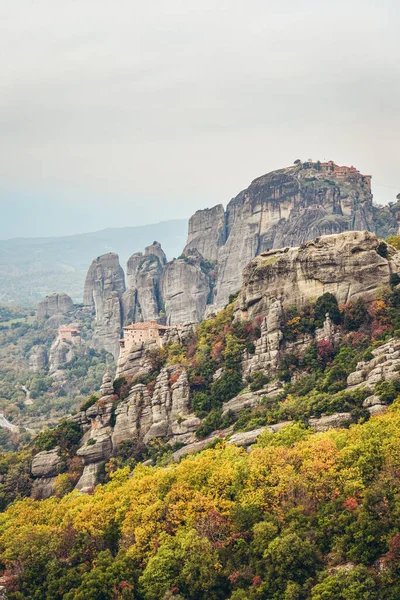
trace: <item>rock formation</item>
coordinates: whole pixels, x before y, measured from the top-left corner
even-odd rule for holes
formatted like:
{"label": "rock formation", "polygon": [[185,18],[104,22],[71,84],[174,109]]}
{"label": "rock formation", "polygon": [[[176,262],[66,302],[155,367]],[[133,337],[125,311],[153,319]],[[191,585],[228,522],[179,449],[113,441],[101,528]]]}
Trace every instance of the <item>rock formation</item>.
{"label": "rock formation", "polygon": [[349,169],[338,174],[333,165],[321,168],[319,163],[295,166],[275,171],[254,180],[249,187],[229,202],[224,216],[221,205],[198,212],[190,219],[188,240],[185,251],[196,248],[205,258],[217,262],[218,273],[212,310],[219,310],[227,303],[230,295],[236,293],[241,287],[242,271],[251,259],[268,249],[299,245],[318,236],[338,233],[349,230],[374,230],[372,199],[369,178]]}
{"label": "rock formation", "polygon": [[36,314],[36,318],[40,321],[54,317],[62,317],[62,320],[65,320],[65,316],[74,311],[74,304],[71,298],[66,293],[54,293],[47,296],[37,304]]}
{"label": "rock formation", "polygon": [[255,344],[255,350],[253,355],[246,352],[243,359],[243,373],[244,377],[250,375],[254,372],[267,370],[272,371],[276,369],[278,362],[280,345],[283,337],[280,327],[283,317],[282,303],[276,299],[271,305],[267,315],[263,318],[261,326],[261,335]]}
{"label": "rock formation", "polygon": [[[162,369],[156,380],[152,397],[146,385],[138,384],[133,386],[127,399],[119,402],[114,412],[113,403],[115,398],[111,378],[108,374],[104,375],[100,399],[84,413],[72,417],[87,429],[77,454],[83,460],[84,470],[76,488],[82,491],[90,491],[95,484],[101,465],[110,458],[115,448],[125,440],[147,443],[156,438],[168,439],[172,442],[190,443],[195,440],[195,432],[201,422],[190,410],[189,385],[186,371],[179,366],[170,366]],[[113,413],[115,422],[113,426]]]}
{"label": "rock formation", "polygon": [[152,369],[152,363],[148,356],[148,353],[152,346],[155,347],[155,345],[147,345],[139,344],[132,347],[128,353],[121,353],[118,359],[117,364],[116,377],[124,377],[128,382],[140,377],[144,377],[150,373]]}
{"label": "rock formation", "polygon": [[43,499],[51,496],[54,492],[53,485],[57,476],[61,472],[62,466],[62,460],[59,454],[59,449],[57,446],[55,449],[48,451],[44,451],[37,454],[32,461],[31,472],[34,478],[35,478],[32,490],[32,495],[37,499]]}
{"label": "rock formation", "polygon": [[50,348],[48,360],[49,372],[50,374],[54,374],[61,366],[70,361],[76,356],[84,353],[87,348],[85,344],[82,341],[81,337],[79,336],[68,341],[64,340],[59,336],[56,337]]}
{"label": "rock formation", "polygon": [[121,301],[125,288],[125,282],[124,273],[119,263],[118,255],[114,253],[109,253],[99,257],[93,261],[87,273],[84,291],[84,305],[90,307],[95,310],[95,324],[92,342],[94,347],[98,349],[104,348],[117,359],[119,352],[119,341],[122,323],[122,310]]}
{"label": "rock formation", "polygon": [[165,314],[168,324],[181,324],[201,321],[204,316],[220,310],[241,287],[243,269],[253,258],[270,249],[297,246],[313,238],[358,229],[374,230],[374,223],[370,177],[362,175],[354,168],[340,167],[331,163],[305,163],[272,172],[253,181],[250,186],[229,202],[225,212],[221,204],[209,209],[197,211],[190,219],[187,242],[181,257],[168,263],[159,242],[155,242],[141,253],[132,254],[127,265],[127,290],[125,291],[122,272],[115,254],[104,255],[92,263],[85,285],[84,304],[96,309],[96,329],[93,339],[96,347],[104,347],[117,357],[117,332],[121,325],[156,319]]}
{"label": "rock formation", "polygon": [[[388,381],[399,378],[400,366],[400,340],[396,339],[391,339],[386,343],[378,347],[372,351],[373,359],[368,361],[364,361],[357,364],[356,371],[350,374],[347,379],[348,389],[354,389],[360,387],[368,387],[373,392],[375,384],[381,381]],[[371,398],[369,398],[367,405],[371,406]]]}
{"label": "rock formation", "polygon": [[332,293],[339,303],[345,303],[356,299],[360,296],[372,296],[379,286],[389,284],[391,274],[400,271],[400,258],[394,248],[380,241],[373,233],[353,231],[335,235],[325,236],[303,244],[300,247],[266,252],[257,257],[248,264],[243,273],[243,285],[236,304],[237,317],[251,320],[259,315],[266,316],[277,299],[286,306],[294,305],[301,306],[309,301],[314,300],[326,292]]}
{"label": "rock formation", "polygon": [[106,373],[103,378],[103,382],[100,390],[101,396],[100,400],[86,411],[85,415],[79,415],[78,419],[81,424],[89,422],[90,426],[83,438],[82,443],[76,454],[82,459],[84,467],[83,472],[76,486],[80,491],[88,492],[95,486],[98,474],[102,464],[111,457],[112,451],[111,435],[112,431],[111,423],[113,410],[114,391],[110,375]]}
{"label": "rock formation", "polygon": [[42,371],[46,369],[48,362],[48,356],[46,347],[42,345],[37,345],[32,347],[29,357],[29,370],[34,373]]}
{"label": "rock formation", "polygon": [[195,249],[207,260],[213,262],[218,260],[218,252],[220,247],[224,245],[226,241],[225,220],[225,212],[222,203],[210,209],[199,210],[190,218],[188,228],[188,239],[183,254],[188,255],[191,250]]}
{"label": "rock formation", "polygon": [[161,282],[162,295],[167,319],[167,324],[177,324],[198,323],[203,318],[206,307],[207,301],[211,291],[209,279],[202,269],[199,263],[201,259],[197,256],[193,259],[178,259],[167,264],[164,270]]}
{"label": "rock formation", "polygon": [[144,254],[140,253],[133,254],[129,259],[127,265],[127,289],[123,295],[122,303],[123,307],[123,323],[127,324],[140,321],[149,321],[158,318],[162,307],[162,301],[160,295],[160,279],[163,272],[163,268],[166,263],[166,256],[158,242],[154,242],[152,245],[147,247]]}

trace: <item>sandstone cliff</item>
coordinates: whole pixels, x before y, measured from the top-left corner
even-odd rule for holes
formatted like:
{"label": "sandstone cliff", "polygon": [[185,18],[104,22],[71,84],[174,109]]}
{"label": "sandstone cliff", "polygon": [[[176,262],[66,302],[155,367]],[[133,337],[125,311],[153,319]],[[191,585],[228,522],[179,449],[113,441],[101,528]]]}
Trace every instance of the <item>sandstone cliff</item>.
{"label": "sandstone cliff", "polygon": [[183,254],[187,255],[191,250],[196,249],[207,261],[217,261],[219,248],[224,245],[226,241],[225,220],[225,212],[222,203],[210,209],[199,210],[190,218],[188,228],[188,239]]}
{"label": "sandstone cliff", "polygon": [[32,347],[29,357],[29,370],[34,373],[40,372],[45,370],[47,366],[48,362],[48,356],[46,347],[42,345],[36,345]]}
{"label": "sandstone cliff", "polygon": [[238,318],[252,320],[258,315],[266,316],[277,299],[287,306],[294,305],[301,306],[308,301],[314,300],[326,292],[333,293],[340,304],[354,300],[359,296],[372,295],[380,286],[389,284],[391,274],[400,271],[400,257],[393,247],[379,240],[375,235],[366,231],[355,231],[334,235],[326,236],[307,242],[296,248],[289,248],[264,252],[249,263],[243,272],[243,285],[236,304]]}
{"label": "sandstone cliff", "polygon": [[267,174],[254,180],[249,187],[229,202],[223,219],[221,205],[198,212],[190,219],[188,241],[185,250],[195,248],[206,258],[217,262],[218,272],[212,309],[220,310],[228,301],[230,295],[240,290],[243,270],[250,260],[265,250],[290,246],[296,246],[316,237],[351,230],[374,230],[372,199],[369,182],[361,176],[339,178],[332,173],[318,170],[317,165],[296,165]]}
{"label": "sandstone cliff", "polygon": [[168,324],[178,324],[197,323],[202,321],[211,289],[209,279],[202,269],[199,263],[199,256],[194,259],[181,259],[175,260],[167,264],[164,270],[161,282],[161,290]]}
{"label": "sandstone cliff", "polygon": [[123,320],[124,324],[141,321],[149,321],[158,318],[162,307],[162,300],[160,294],[160,280],[163,272],[163,268],[166,263],[166,256],[158,242],[154,242],[151,246],[146,247],[144,257],[142,253],[135,253],[128,260],[126,273],[127,277],[127,289],[123,295],[122,301],[123,311]]}
{"label": "sandstone cliff", "polygon": [[156,380],[152,397],[144,384],[137,384],[133,386],[127,399],[120,402],[114,412],[113,404],[114,398],[111,377],[106,373],[101,390],[101,399],[84,413],[80,413],[74,417],[86,430],[77,454],[83,460],[84,470],[76,488],[85,492],[92,490],[97,481],[97,477],[102,464],[109,459],[120,444],[125,441],[132,441],[138,444],[148,443],[155,438],[169,439],[173,442],[189,443],[194,441],[196,430],[200,423],[199,419],[190,412],[190,392],[186,371],[179,366],[171,366],[161,370]]}
{"label": "sandstone cliff", "polygon": [[104,348],[117,359],[119,352],[119,344],[122,322],[122,310],[121,301],[125,288],[125,280],[124,273],[119,263],[118,255],[114,253],[109,253],[99,257],[93,261],[87,273],[84,291],[84,305],[92,308],[95,312],[95,324],[92,342],[94,347],[98,349]]}
{"label": "sandstone cliff", "polygon": [[[57,320],[57,316],[65,320],[65,316],[71,313],[74,309],[74,304],[71,298],[66,293],[54,293],[47,296],[37,304],[36,317],[39,321],[46,319],[52,319],[52,322]],[[55,322],[55,327],[60,323]]]}

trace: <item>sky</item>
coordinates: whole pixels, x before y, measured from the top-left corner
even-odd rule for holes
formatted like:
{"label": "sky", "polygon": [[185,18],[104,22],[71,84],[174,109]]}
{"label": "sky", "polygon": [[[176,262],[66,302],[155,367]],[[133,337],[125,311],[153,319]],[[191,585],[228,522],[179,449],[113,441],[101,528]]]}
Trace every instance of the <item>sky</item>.
{"label": "sky", "polygon": [[302,0],[69,0],[14,0],[0,2],[0,238],[65,235],[117,226],[131,226],[190,216],[195,210],[227,202],[255,178],[274,169],[292,164],[296,158],[331,159],[340,164],[353,164],[373,177],[374,200],[381,204],[393,200],[400,191],[400,45],[399,41],[400,7],[398,0]]}

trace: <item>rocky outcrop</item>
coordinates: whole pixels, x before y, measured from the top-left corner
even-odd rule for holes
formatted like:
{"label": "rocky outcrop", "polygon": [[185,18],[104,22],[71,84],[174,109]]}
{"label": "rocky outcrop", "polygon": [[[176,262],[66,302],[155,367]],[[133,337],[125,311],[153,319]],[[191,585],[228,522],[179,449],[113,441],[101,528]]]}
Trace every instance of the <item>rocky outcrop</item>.
{"label": "rocky outcrop", "polygon": [[164,270],[161,282],[161,287],[167,320],[167,324],[177,324],[196,323],[200,322],[204,315],[207,302],[211,290],[209,279],[203,271],[197,261],[193,262],[186,259],[178,259],[167,264]]}
{"label": "rocky outcrop", "polygon": [[145,252],[144,253],[146,257],[149,256],[153,256],[157,257],[162,267],[163,266],[167,263],[167,261],[166,255],[162,248],[160,243],[156,241],[154,241],[151,245],[145,248]]}
{"label": "rocky outcrop", "polygon": [[309,424],[312,429],[317,432],[324,432],[329,430],[329,429],[342,427],[350,423],[352,419],[351,413],[345,412],[340,413],[335,413],[331,415],[324,415],[318,418],[309,418]]}
{"label": "rocky outcrop", "polygon": [[48,356],[46,347],[41,345],[37,345],[32,347],[29,357],[29,370],[34,373],[40,372],[45,370],[47,366],[48,362]]}
{"label": "rocky outcrop", "polygon": [[262,398],[266,396],[273,398],[279,394],[282,390],[282,384],[278,381],[267,385],[263,388],[254,392],[243,392],[223,404],[223,409],[222,416],[224,417],[228,415],[228,413],[233,414],[234,417],[237,417],[243,409],[249,408],[253,408],[259,404],[260,404]]}
{"label": "rocky outcrop", "polygon": [[86,411],[85,417],[89,422],[90,426],[84,436],[80,447],[77,452],[84,465],[83,472],[76,486],[77,489],[83,492],[87,492],[93,489],[98,480],[98,475],[102,465],[111,457],[112,451],[112,443],[111,439],[112,431],[112,423],[114,392],[111,376],[106,372],[100,391],[101,396],[98,402]]}
{"label": "rocky outcrop", "polygon": [[259,315],[266,316],[278,299],[285,306],[295,305],[299,307],[327,292],[333,293],[340,304],[352,301],[361,296],[371,297],[380,286],[389,284],[391,274],[400,271],[400,257],[394,248],[382,242],[373,234],[368,232],[353,231],[335,235],[325,236],[303,244],[299,247],[265,252],[251,261],[244,271],[243,278],[243,285],[236,304],[236,312],[237,318],[252,320]]}
{"label": "rocky outcrop", "polygon": [[220,310],[228,301],[229,297],[241,288],[242,272],[250,260],[266,250],[288,246],[297,246],[309,240],[323,235],[336,234],[350,230],[374,230],[372,196],[368,178],[350,173],[348,177],[339,177],[328,169],[323,170],[315,163],[294,166],[272,172],[253,181],[250,186],[229,202],[224,213],[221,205],[195,213],[189,223],[188,241],[184,253],[195,248],[207,259],[218,263],[218,273],[212,310]]}
{"label": "rocky outcrop", "polygon": [[283,335],[280,328],[283,317],[282,303],[278,299],[271,303],[267,316],[263,318],[261,325],[261,333],[260,338],[256,340],[254,354],[251,355],[249,352],[245,352],[242,365],[244,377],[248,376],[257,371],[275,371],[278,364],[279,356],[279,351]]}
{"label": "rocky outcrop", "polygon": [[[381,381],[388,381],[400,378],[400,340],[393,338],[383,345],[378,347],[372,351],[373,359],[357,363],[356,371],[348,375],[347,383],[349,389],[355,389],[359,387],[365,387],[370,388],[372,393],[376,384]],[[375,399],[375,396],[372,396],[366,400],[365,406],[371,406],[371,400]]]}
{"label": "rocky outcrop", "polygon": [[57,316],[64,316],[70,314],[74,309],[74,304],[70,296],[64,293],[54,293],[47,296],[37,304],[36,317],[39,321]]}
{"label": "rocky outcrop", "polygon": [[119,402],[114,411],[113,405],[115,398],[111,378],[107,373],[103,379],[100,399],[84,413],[72,417],[83,426],[86,431],[77,454],[82,460],[84,467],[82,475],[76,486],[80,491],[86,492],[91,490],[96,484],[101,467],[112,455],[114,450],[124,441],[148,444],[152,439],[161,438],[172,442],[189,443],[195,441],[195,433],[201,422],[190,410],[189,384],[186,371],[177,365],[162,369],[155,382],[153,394],[151,395],[147,386],[142,384],[137,384],[133,386],[127,399]]}
{"label": "rocky outcrop", "polygon": [[105,349],[117,359],[119,352],[119,341],[122,323],[122,310],[121,301],[125,288],[125,282],[124,273],[119,263],[118,255],[114,253],[109,253],[99,257],[92,262],[86,277],[84,293],[84,305],[90,307],[95,310],[95,324],[92,343],[96,349]]}
{"label": "rocky outcrop", "polygon": [[117,364],[116,377],[122,377],[129,381],[146,376],[151,372],[153,367],[149,355],[152,348],[156,348],[155,344],[139,344],[132,347],[128,353],[121,353],[118,359]]}
{"label": "rocky outcrop", "polygon": [[225,218],[225,212],[222,203],[210,209],[199,210],[189,219],[187,243],[183,252],[184,255],[189,255],[191,250],[195,249],[207,260],[211,262],[217,261],[219,248],[224,245],[226,241]]}
{"label": "rocky outcrop", "polygon": [[79,335],[67,341],[62,339],[58,336],[52,344],[50,348],[48,360],[49,372],[53,375],[63,365],[71,361],[76,356],[84,353],[87,348]]}
{"label": "rocky outcrop", "polygon": [[53,486],[57,476],[62,471],[62,459],[59,455],[59,449],[57,446],[54,450],[39,452],[34,458],[32,462],[31,469],[32,476],[35,478],[32,489],[32,496],[37,499],[42,499],[50,497],[54,492],[54,488]]}
{"label": "rocky outcrop", "polygon": [[123,320],[124,324],[128,324],[140,321],[150,321],[158,318],[162,307],[162,300],[160,296],[160,279],[163,272],[163,268],[166,263],[166,256],[158,242],[154,242],[152,245],[147,247],[144,254],[140,253],[133,254],[129,259],[127,265],[127,289],[123,295],[122,301],[123,313]]}
{"label": "rocky outcrop", "polygon": [[190,411],[189,385],[186,372],[181,367],[173,366],[162,369],[156,381],[152,398],[146,386],[141,384],[134,385],[128,399],[119,404],[116,410],[116,418],[113,436],[113,446],[117,445],[123,441],[135,439],[147,444],[154,438],[168,439],[174,442],[186,443],[194,440],[196,430],[200,424],[200,420]]}

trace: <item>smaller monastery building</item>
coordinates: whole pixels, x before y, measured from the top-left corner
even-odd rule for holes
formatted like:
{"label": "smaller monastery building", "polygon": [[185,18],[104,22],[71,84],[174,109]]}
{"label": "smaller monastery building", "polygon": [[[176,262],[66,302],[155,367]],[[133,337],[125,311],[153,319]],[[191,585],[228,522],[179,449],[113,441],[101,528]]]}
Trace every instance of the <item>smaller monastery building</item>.
{"label": "smaller monastery building", "polygon": [[80,341],[80,330],[76,328],[68,327],[60,327],[58,331],[58,338],[63,342],[74,342],[78,341],[78,338]]}
{"label": "smaller monastery building", "polygon": [[172,329],[181,328],[181,326],[169,326],[161,325],[154,320],[153,321],[136,323],[132,325],[124,326],[123,331],[124,336],[120,341],[120,354],[124,354],[130,351],[134,346],[154,342],[160,347],[163,345],[166,331]]}

